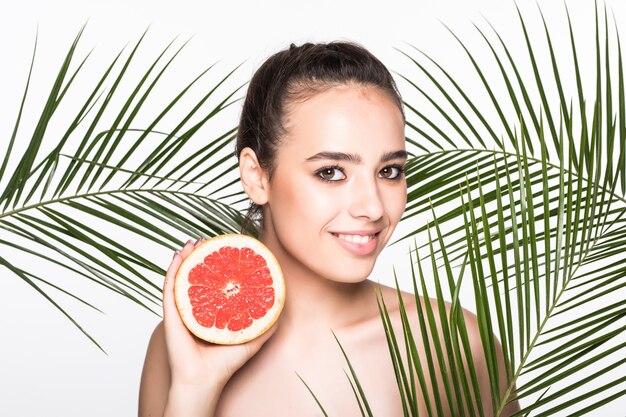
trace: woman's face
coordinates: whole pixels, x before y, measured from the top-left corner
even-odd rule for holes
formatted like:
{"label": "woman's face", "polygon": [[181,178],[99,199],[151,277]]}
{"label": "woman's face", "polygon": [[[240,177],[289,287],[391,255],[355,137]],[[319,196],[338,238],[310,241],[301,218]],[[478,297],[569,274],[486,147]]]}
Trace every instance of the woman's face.
{"label": "woman's face", "polygon": [[344,85],[319,93],[301,102],[289,105],[284,120],[287,133],[277,152],[274,172],[269,184],[267,203],[264,207],[264,241],[276,255],[286,273],[299,271],[315,274],[337,282],[358,282],[368,277],[379,254],[388,241],[404,211],[406,203],[406,183],[402,168],[406,160],[404,125],[401,113],[394,101],[382,90],[369,86]]}

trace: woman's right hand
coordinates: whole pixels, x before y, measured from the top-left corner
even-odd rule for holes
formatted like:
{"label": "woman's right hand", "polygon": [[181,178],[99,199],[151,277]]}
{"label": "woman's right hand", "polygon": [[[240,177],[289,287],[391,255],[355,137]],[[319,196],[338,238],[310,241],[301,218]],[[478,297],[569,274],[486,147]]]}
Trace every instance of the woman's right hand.
{"label": "woman's right hand", "polygon": [[275,331],[276,325],[258,338],[240,345],[217,345],[206,342],[194,336],[185,326],[178,312],[174,297],[174,282],[176,274],[182,262],[202,240],[198,240],[195,244],[190,241],[185,244],[180,253],[175,253],[166,275],[163,291],[163,309],[165,341],[171,373],[171,382],[165,415],[191,415],[196,413],[204,415],[213,415],[221,391],[232,375],[254,355]]}

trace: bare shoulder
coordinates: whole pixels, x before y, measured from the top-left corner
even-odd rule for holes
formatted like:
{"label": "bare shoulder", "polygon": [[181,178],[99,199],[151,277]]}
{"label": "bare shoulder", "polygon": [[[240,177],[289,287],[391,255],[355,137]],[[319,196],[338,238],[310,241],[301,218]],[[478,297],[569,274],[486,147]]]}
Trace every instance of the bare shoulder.
{"label": "bare shoulder", "polygon": [[[436,299],[428,298],[408,292],[404,291],[399,291],[395,288],[380,284],[377,288],[377,293],[380,299],[384,300],[385,306],[390,313],[399,313],[401,305],[405,310],[409,317],[413,316],[418,313],[418,306],[423,314],[427,314],[428,310],[432,312],[437,324],[440,325],[440,318],[444,312],[448,318],[451,310],[451,303],[444,301],[441,305]],[[475,316],[467,310],[462,310],[466,319],[475,320]]]}
{"label": "bare shoulder", "polygon": [[[395,288],[380,284],[377,288],[377,292],[380,298],[384,300],[385,305],[390,313],[399,313],[401,303],[409,317],[418,313],[418,306],[425,317],[430,312],[433,316],[438,327],[442,325],[441,320],[445,316],[449,322],[452,312],[452,304],[448,301],[439,302],[436,298],[428,298],[408,292],[404,291],[399,291]],[[462,314],[464,326],[467,332],[468,338],[473,348],[478,348],[481,342],[480,335],[480,330],[477,316],[473,312],[461,307],[460,314]],[[455,310],[454,314],[459,314]]]}
{"label": "bare shoulder", "polygon": [[139,398],[139,417],[162,415],[166,402],[170,384],[170,370],[167,352],[163,322],[161,321],[155,328],[149,341],[144,362],[140,385]]}
{"label": "bare shoulder", "polygon": [[[379,294],[384,301],[391,318],[400,313],[401,305],[405,310],[411,326],[418,326],[422,324],[422,319],[428,328],[427,332],[430,333],[429,316],[433,319],[438,332],[435,336],[441,341],[444,336],[444,328],[448,328],[446,332],[450,332],[449,326],[453,315],[457,316],[455,321],[458,327],[462,327],[462,332],[467,338],[467,345],[470,349],[474,363],[479,370],[486,370],[485,358],[478,317],[473,312],[461,307],[453,312],[453,304],[447,301],[440,302],[433,298],[427,298],[407,292],[398,292],[395,288],[379,285]],[[497,350],[501,350],[498,340],[494,338],[493,343]]]}
{"label": "bare shoulder", "polygon": [[[440,302],[436,299],[428,298],[406,292],[399,292],[394,288],[379,285],[379,298],[384,300],[391,321],[396,328],[396,335],[402,335],[401,305],[404,309],[414,337],[419,333],[424,325],[431,347],[427,349],[423,344],[424,340],[421,336],[415,338],[418,350],[422,350],[422,355],[427,350],[434,349],[432,343],[439,345],[444,357],[447,349],[446,340],[453,331],[458,335],[463,333],[461,350],[465,353],[463,363],[466,373],[470,370],[470,357],[472,372],[476,377],[481,398],[481,407],[487,416],[493,415],[491,397],[493,388],[498,386],[500,398],[506,397],[512,388],[507,376],[502,348],[496,337],[491,339],[485,334],[481,335],[481,329],[479,320],[476,314],[464,308],[454,309],[450,302]],[[516,401],[512,401],[506,406],[501,415],[509,415],[520,408]],[[443,393],[442,375],[436,370],[435,377]],[[457,329],[450,329],[451,317],[455,316]],[[429,315],[433,321],[436,332],[432,331]],[[438,369],[446,369],[447,365]],[[452,370],[447,369],[447,373]]]}

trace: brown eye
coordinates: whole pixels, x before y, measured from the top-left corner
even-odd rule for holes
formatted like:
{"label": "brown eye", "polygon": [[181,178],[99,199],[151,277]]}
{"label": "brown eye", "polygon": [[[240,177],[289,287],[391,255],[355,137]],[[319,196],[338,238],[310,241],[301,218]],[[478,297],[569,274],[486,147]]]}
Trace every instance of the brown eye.
{"label": "brown eye", "polygon": [[382,178],[387,179],[395,179],[399,178],[403,171],[402,167],[396,166],[389,166],[384,168],[379,172],[379,176]]}
{"label": "brown eye", "polygon": [[341,180],[345,179],[345,175],[341,169],[336,167],[325,167],[318,171],[317,171],[316,175],[323,181],[332,182]]}

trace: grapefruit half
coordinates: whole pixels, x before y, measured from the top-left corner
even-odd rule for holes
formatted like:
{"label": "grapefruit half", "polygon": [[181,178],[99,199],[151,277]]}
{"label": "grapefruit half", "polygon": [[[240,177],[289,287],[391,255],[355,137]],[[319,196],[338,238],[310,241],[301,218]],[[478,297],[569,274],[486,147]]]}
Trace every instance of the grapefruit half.
{"label": "grapefruit half", "polygon": [[196,336],[206,341],[219,344],[238,344],[254,339],[268,330],[277,319],[283,307],[285,298],[285,281],[277,260],[267,247],[254,238],[239,234],[225,234],[202,242],[184,259],[177,273],[174,288],[176,304],[180,315],[187,328]]}

